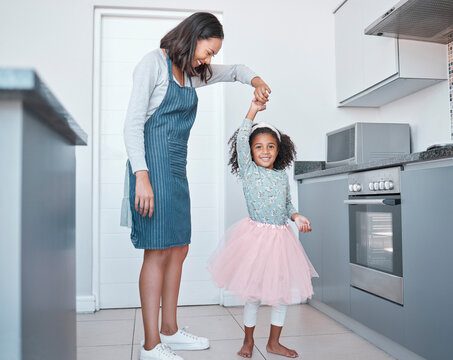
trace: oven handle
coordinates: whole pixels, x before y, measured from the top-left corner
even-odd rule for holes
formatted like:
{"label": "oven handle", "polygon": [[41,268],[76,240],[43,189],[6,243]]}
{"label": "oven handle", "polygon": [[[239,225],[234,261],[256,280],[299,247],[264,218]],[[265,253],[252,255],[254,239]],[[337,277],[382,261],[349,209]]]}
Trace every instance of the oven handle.
{"label": "oven handle", "polygon": [[381,199],[362,199],[344,200],[344,203],[350,205],[386,205],[393,206],[398,205],[401,203],[400,199],[387,199],[383,198]]}

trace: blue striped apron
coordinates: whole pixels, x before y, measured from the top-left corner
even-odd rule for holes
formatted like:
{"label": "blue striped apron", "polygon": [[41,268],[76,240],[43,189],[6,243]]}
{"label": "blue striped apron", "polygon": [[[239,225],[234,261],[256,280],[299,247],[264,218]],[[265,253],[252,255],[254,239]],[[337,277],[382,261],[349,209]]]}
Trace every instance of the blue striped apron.
{"label": "blue striped apron", "polygon": [[145,158],[147,163],[150,182],[154,192],[154,211],[151,218],[141,216],[135,209],[135,188],[136,180],[129,163],[129,196],[132,215],[131,240],[136,249],[162,249],[189,244],[191,235],[191,222],[189,189],[186,175],[187,153],[187,143],[196,115],[198,99],[190,77],[190,87],[181,87],[173,79],[171,59],[167,56],[169,82],[166,94],[162,102],[146,123],[144,129]]}

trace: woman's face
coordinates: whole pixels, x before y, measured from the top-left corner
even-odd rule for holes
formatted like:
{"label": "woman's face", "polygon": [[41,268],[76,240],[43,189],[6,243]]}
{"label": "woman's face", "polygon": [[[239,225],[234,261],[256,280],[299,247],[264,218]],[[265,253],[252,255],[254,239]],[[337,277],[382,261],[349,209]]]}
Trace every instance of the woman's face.
{"label": "woman's face", "polygon": [[278,150],[277,141],[274,136],[268,133],[262,133],[258,134],[253,138],[251,146],[252,156],[253,161],[259,166],[270,169],[272,169],[275,161],[278,154]]}
{"label": "woman's face", "polygon": [[216,55],[220,51],[222,44],[222,40],[218,38],[210,38],[197,41],[197,45],[195,50],[195,54],[193,62],[193,66],[196,67],[200,66],[202,64],[210,64],[212,57]]}

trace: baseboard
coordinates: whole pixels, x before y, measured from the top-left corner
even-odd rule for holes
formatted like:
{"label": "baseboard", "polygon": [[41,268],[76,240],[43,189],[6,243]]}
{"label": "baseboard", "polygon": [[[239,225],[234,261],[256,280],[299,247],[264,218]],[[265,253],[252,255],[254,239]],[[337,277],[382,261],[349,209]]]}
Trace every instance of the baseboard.
{"label": "baseboard", "polygon": [[76,299],[76,312],[79,313],[91,313],[95,312],[95,308],[96,304],[94,295],[89,295],[91,296],[77,296]]}
{"label": "baseboard", "polygon": [[346,315],[338,311],[318,300],[312,299],[307,303],[340,323],[368,341],[389,354],[399,360],[426,360],[423,358],[408,349],[388,338],[371,329]]}

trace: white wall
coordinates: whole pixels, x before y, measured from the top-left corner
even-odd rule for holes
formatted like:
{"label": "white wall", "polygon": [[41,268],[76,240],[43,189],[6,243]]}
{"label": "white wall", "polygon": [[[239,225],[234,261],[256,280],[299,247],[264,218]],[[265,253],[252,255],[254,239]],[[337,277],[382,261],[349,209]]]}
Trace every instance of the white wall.
{"label": "white wall", "polygon": [[[291,136],[297,146],[299,160],[324,160],[324,136],[326,132],[356,121],[388,121],[409,122],[413,130],[413,152],[422,150],[430,143],[450,138],[448,85],[446,81],[378,109],[339,109],[335,107],[334,22],[332,11],[338,4],[338,0],[284,0],[277,3],[273,0],[209,0],[157,0],[151,1],[127,0],[80,0],[76,1],[46,0],[36,1],[16,0],[2,2],[0,6],[0,66],[21,66],[34,67],[68,110],[89,135],[89,146],[77,148],[77,292],[79,296],[92,294],[91,273],[92,268],[91,239],[92,96],[93,6],[137,7],[188,10],[214,10],[223,12],[225,37],[223,49],[225,63],[246,63],[267,81],[273,91],[267,111],[259,115],[260,120],[272,123]],[[237,84],[226,84],[225,89],[226,133],[228,137],[240,123],[247,110],[252,95],[251,88]],[[246,215],[240,184],[228,174],[226,184],[226,226]],[[296,203],[296,185],[292,183],[293,198]]]}

